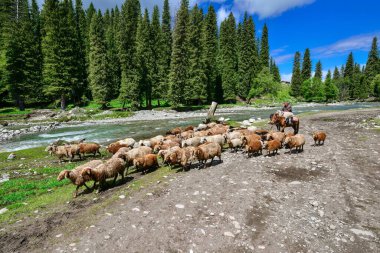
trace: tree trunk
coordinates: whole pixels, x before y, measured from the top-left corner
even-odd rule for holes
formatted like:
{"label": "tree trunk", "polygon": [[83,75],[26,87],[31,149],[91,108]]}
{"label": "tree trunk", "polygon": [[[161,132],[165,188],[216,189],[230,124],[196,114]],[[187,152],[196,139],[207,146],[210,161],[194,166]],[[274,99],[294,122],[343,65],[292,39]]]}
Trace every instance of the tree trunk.
{"label": "tree trunk", "polygon": [[208,112],[206,120],[205,119],[206,124],[209,123],[214,115],[217,108],[218,103],[216,102],[212,102],[212,103]]}
{"label": "tree trunk", "polygon": [[124,97],[123,105],[122,106],[122,110],[126,109],[125,108],[126,99]]}
{"label": "tree trunk", "polygon": [[24,111],[25,109],[25,104],[23,100],[24,99],[22,99],[19,97],[18,96],[16,103],[19,108],[20,111]]}
{"label": "tree trunk", "polygon": [[65,94],[62,94],[61,97],[61,110],[65,110],[66,108],[66,99]]}
{"label": "tree trunk", "polygon": [[160,100],[158,98],[157,102],[157,106],[160,107]]}

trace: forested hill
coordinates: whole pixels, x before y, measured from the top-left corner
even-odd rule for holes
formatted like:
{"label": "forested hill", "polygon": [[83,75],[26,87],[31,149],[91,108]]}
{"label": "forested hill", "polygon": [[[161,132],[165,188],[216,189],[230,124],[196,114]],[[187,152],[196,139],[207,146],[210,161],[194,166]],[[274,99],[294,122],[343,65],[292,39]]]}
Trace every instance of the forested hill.
{"label": "forested hill", "polygon": [[[268,27],[264,25],[261,36],[257,36],[255,24],[251,16],[245,15],[241,23],[235,19],[232,13],[218,27],[217,16],[212,5],[205,13],[196,5],[190,9],[188,0],[183,0],[172,25],[169,2],[165,0],[162,11],[156,5],[151,14],[141,8],[139,0],[126,0],[120,9],[116,7],[103,13],[92,4],[85,11],[81,0],[45,0],[41,12],[36,0],[0,0],[0,105],[16,104],[21,110],[26,106],[59,106],[63,109],[69,104],[83,105],[91,99],[104,108],[112,99],[119,99],[126,108],[137,109],[143,106],[150,108],[153,100],[159,104],[165,102],[172,106],[198,104],[214,100],[221,102],[248,101],[252,98],[264,96],[279,97],[287,100],[290,94],[303,99],[318,100],[334,100],[340,98],[361,97],[376,94],[380,78],[375,78],[379,73],[378,52],[369,57],[373,63],[370,71],[358,68],[352,60],[352,66],[345,67],[342,77],[327,78],[327,83],[322,81],[321,75],[316,74],[315,79],[311,77],[311,61],[307,62],[307,53],[301,70],[300,53],[296,54],[292,88],[281,84],[280,71],[270,56],[268,31]],[[362,84],[367,84],[366,93],[362,94],[354,90]],[[322,65],[317,65],[317,73],[321,73]]]}

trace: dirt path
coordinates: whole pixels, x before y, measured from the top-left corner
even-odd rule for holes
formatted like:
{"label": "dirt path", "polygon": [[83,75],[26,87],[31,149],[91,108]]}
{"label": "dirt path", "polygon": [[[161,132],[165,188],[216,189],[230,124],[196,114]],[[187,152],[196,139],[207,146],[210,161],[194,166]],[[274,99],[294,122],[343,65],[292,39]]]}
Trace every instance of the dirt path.
{"label": "dirt path", "polygon": [[[193,169],[185,173],[178,173],[148,188],[141,190],[129,198],[119,199],[99,210],[93,215],[91,223],[75,233],[67,235],[57,227],[51,230],[42,244],[25,246],[18,251],[51,252],[229,252],[380,252],[380,141],[380,132],[359,127],[364,119],[373,118],[380,115],[379,109],[348,113],[326,113],[312,116],[302,119],[301,133],[309,133],[313,130],[324,130],[329,133],[325,146],[313,147],[311,136],[307,134],[307,142],[304,153],[290,155],[281,150],[280,155],[273,157],[261,156],[247,159],[245,155],[226,152],[222,155],[223,163],[214,162],[215,166],[202,170]],[[74,221],[66,221],[80,224],[80,220]]]}

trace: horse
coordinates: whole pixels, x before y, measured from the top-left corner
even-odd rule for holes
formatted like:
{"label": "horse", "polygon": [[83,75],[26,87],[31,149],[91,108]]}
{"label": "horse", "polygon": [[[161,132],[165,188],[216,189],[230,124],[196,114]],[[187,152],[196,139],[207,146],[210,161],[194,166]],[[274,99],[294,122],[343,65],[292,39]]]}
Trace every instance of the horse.
{"label": "horse", "polygon": [[288,127],[292,127],[294,130],[294,134],[297,134],[299,130],[299,120],[297,117],[293,117],[290,123],[287,122],[285,117],[280,115],[277,111],[276,113],[270,115],[270,120],[269,124],[276,125],[278,131],[284,132],[285,128]]}

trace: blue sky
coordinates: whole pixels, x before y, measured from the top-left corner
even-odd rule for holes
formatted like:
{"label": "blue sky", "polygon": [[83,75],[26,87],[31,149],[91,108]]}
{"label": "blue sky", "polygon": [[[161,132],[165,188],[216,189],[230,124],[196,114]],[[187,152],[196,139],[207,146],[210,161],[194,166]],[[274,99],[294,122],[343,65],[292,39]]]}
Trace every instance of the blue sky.
{"label": "blue sky", "polygon": [[[205,9],[212,3],[217,11],[219,24],[232,10],[236,18],[241,19],[246,11],[254,17],[258,35],[260,34],[263,24],[267,23],[269,30],[269,36],[271,53],[280,67],[281,74],[284,80],[290,80],[291,76],[293,56],[296,51],[303,53],[306,48],[310,48],[314,67],[318,60],[322,61],[324,73],[338,65],[344,64],[350,51],[354,53],[355,62],[365,65],[373,36],[380,38],[380,1],[374,0],[363,0],[359,1],[349,0],[189,0],[191,6],[196,3]],[[93,0],[95,7],[103,9],[113,7],[117,4],[120,5],[125,0]],[[163,0],[140,0],[143,8],[153,9],[155,4],[162,8]],[[173,14],[178,8],[181,0],[169,0]],[[91,1],[83,0],[86,8]]]}

